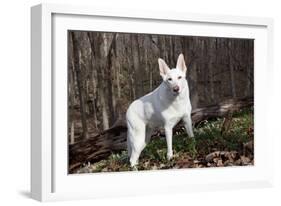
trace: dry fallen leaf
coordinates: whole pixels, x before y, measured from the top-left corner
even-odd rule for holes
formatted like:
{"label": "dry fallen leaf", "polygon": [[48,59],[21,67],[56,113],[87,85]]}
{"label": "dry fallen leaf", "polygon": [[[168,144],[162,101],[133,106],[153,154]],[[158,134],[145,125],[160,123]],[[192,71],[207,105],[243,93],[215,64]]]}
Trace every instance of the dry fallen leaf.
{"label": "dry fallen leaf", "polygon": [[200,163],[200,161],[198,160],[194,160],[193,163],[196,164]]}
{"label": "dry fallen leaf", "polygon": [[249,158],[245,156],[242,156],[240,157],[243,165],[247,165],[251,162],[250,158]]}
{"label": "dry fallen leaf", "polygon": [[241,165],[242,162],[241,159],[239,159],[235,161],[235,165]]}
{"label": "dry fallen leaf", "polygon": [[220,167],[224,166],[223,162],[220,158],[217,163],[217,166]]}
{"label": "dry fallen leaf", "polygon": [[157,170],[159,168],[155,165],[154,165],[150,168],[153,170]]}
{"label": "dry fallen leaf", "polygon": [[213,161],[214,158],[219,156],[220,152],[218,151],[214,151],[216,152],[213,152],[209,154],[205,157],[205,160],[208,162]]}

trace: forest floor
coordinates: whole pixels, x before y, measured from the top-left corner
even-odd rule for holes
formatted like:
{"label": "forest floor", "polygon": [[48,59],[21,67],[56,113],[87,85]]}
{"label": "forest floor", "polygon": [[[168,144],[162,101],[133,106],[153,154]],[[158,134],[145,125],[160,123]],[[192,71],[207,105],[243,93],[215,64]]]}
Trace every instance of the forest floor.
{"label": "forest floor", "polygon": [[[174,154],[173,159],[167,160],[166,155],[167,151],[166,142],[164,137],[154,137],[142,152],[139,159],[138,170],[147,170],[191,168],[221,167],[232,166],[254,165],[254,153],[253,108],[248,108],[235,113],[233,115],[229,121],[229,125],[223,133],[222,128],[225,121],[225,118],[216,118],[211,120],[207,120],[202,122],[194,128],[195,138],[189,138],[185,132],[179,132],[173,135],[173,150]],[[75,173],[113,172],[114,171],[128,171],[132,170],[128,163],[127,151],[122,151],[118,153],[111,154],[108,158],[92,164],[85,165],[81,168]]]}

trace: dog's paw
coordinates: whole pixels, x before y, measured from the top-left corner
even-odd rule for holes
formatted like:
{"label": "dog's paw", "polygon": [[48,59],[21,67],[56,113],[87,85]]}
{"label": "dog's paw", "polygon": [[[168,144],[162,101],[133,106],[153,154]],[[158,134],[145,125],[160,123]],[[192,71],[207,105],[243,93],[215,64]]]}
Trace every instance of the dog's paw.
{"label": "dog's paw", "polygon": [[132,166],[131,167],[131,171],[138,171],[138,169],[136,165]]}
{"label": "dog's paw", "polygon": [[171,160],[173,157],[173,153],[167,153],[167,160]]}

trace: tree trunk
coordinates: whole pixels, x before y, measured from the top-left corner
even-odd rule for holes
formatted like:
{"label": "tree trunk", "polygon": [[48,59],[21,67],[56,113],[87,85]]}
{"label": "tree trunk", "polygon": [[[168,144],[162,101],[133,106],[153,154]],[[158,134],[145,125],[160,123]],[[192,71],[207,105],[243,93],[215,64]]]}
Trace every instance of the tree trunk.
{"label": "tree trunk", "polygon": [[70,136],[70,144],[74,144],[75,142],[75,138],[74,133],[75,135],[74,131],[75,133],[74,128],[74,121],[71,122]]}
{"label": "tree trunk", "polygon": [[92,50],[91,53],[91,63],[92,71],[90,79],[91,84],[92,82],[93,94],[91,100],[92,98],[92,108],[93,112],[92,113],[94,120],[93,124],[94,124],[95,129],[98,130],[97,119],[98,121],[97,114],[97,110],[96,106],[97,98],[96,99],[97,93],[97,82],[96,84],[97,78],[96,69],[94,69],[94,63],[93,58],[94,60],[94,54]]}
{"label": "tree trunk", "polygon": [[108,94],[107,99],[109,111],[109,125],[112,125],[115,117],[114,108],[114,103],[115,99],[114,98],[113,85],[113,81],[112,60],[112,55],[114,55],[114,50],[113,52],[115,41],[115,36],[117,35],[113,35],[111,41],[108,41],[107,46],[107,52],[104,57],[107,61],[106,62],[106,74],[107,86]]}
{"label": "tree trunk", "polygon": [[144,71],[142,71],[140,65],[140,61],[139,56],[140,58],[139,52],[138,36],[136,35],[133,36],[131,36],[132,48],[132,54],[133,66],[135,75],[136,75],[134,79],[135,81],[135,85],[136,97],[138,98],[143,95],[143,91],[142,78]]}
{"label": "tree trunk", "polygon": [[115,67],[116,84],[117,95],[118,99],[121,98],[121,92],[120,83],[121,69],[120,62],[122,59],[122,58],[118,56],[117,47],[117,42],[119,39],[118,40],[118,35],[116,35],[115,40],[116,47],[115,50],[115,65],[116,69]]}
{"label": "tree trunk", "polygon": [[79,41],[73,31],[71,34],[73,45],[73,56],[75,69],[77,82],[78,89],[79,93],[80,109],[82,125],[83,130],[82,137],[85,139],[89,138],[88,137],[88,130],[86,116],[85,105],[85,96],[84,92],[82,79],[81,74],[82,73],[80,65],[79,45]]}
{"label": "tree trunk", "polygon": [[[105,130],[109,128],[109,117],[107,109],[106,98],[106,87],[105,82],[107,82],[105,78],[106,74],[105,70],[107,67],[105,56],[107,56],[108,52],[108,42],[104,35],[97,33],[99,34],[93,34],[95,33],[88,32],[88,38],[90,42],[92,53],[94,57],[95,61],[95,66],[97,73],[97,77],[96,79],[98,83],[97,84],[98,102],[100,106],[101,113],[102,129]],[[101,41],[104,44],[100,45]]]}
{"label": "tree trunk", "polygon": [[209,48],[209,52],[208,50],[209,55],[208,62],[208,69],[210,85],[211,102],[216,102],[215,99],[214,81],[213,67],[216,57],[217,51],[215,49],[215,43],[216,39],[211,39],[210,41]]}
{"label": "tree trunk", "polygon": [[[233,53],[232,51],[231,53],[231,49],[228,49],[229,59],[228,57],[229,61],[230,77],[231,89],[232,97],[235,98],[237,97],[236,91],[235,80],[234,74],[234,70],[233,55],[232,57]],[[232,40],[229,39],[227,42],[228,44],[228,48],[230,48],[234,45],[231,44],[233,44]]]}

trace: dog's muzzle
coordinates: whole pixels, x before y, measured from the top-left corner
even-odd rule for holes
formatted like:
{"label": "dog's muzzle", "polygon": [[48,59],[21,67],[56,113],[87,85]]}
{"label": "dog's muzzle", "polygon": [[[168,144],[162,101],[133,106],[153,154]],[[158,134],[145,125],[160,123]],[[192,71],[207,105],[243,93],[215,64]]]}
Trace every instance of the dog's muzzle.
{"label": "dog's muzzle", "polygon": [[173,86],[173,91],[175,92],[179,92],[179,88],[180,90],[179,86],[175,86],[174,88]]}

